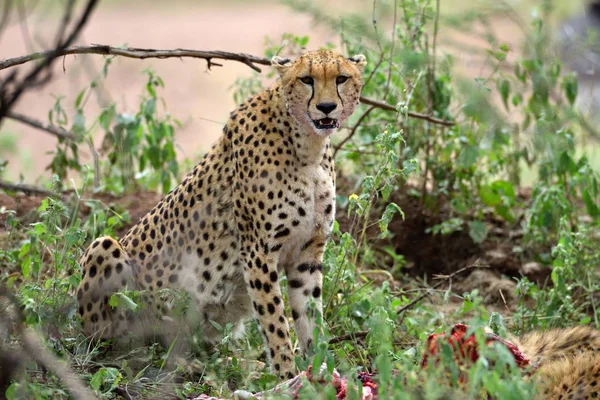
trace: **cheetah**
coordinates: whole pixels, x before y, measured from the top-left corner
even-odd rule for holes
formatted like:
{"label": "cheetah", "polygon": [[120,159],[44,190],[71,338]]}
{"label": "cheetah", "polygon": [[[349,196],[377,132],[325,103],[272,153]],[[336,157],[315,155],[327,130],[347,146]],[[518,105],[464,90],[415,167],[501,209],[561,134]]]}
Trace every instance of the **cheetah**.
{"label": "cheetah", "polygon": [[[533,331],[521,337],[509,336],[507,341],[494,334],[488,326],[484,330],[486,335],[485,344],[495,343],[503,345],[512,355],[517,366],[521,368],[525,379],[532,380],[536,387],[535,400],[578,400],[600,398],[600,331],[588,326],[580,326],[571,328],[555,329],[544,331]],[[430,335],[426,341],[421,366],[426,367],[439,361],[441,353],[440,343],[450,344],[455,351],[454,358],[463,366],[469,366],[479,358],[476,338],[467,325],[456,323],[450,332]],[[461,372],[457,377],[461,389],[467,389],[469,375]],[[449,398],[456,398],[452,396],[445,396]]]}
{"label": "cheetah", "polygon": [[216,341],[219,335],[211,320],[222,326],[232,323],[238,335],[242,333],[244,320],[253,315],[258,319],[272,371],[281,379],[294,376],[293,348],[280,285],[282,273],[287,277],[287,293],[300,351],[309,355],[313,345],[313,335],[322,313],[322,280],[324,248],[331,232],[335,214],[335,170],[329,138],[354,111],[359,101],[366,58],[361,54],[347,58],[328,49],[305,53],[295,60],[275,56],[271,61],[280,78],[271,87],[253,96],[232,112],[220,138],[199,164],[119,241],[107,236],[94,240],[81,258],[82,279],[76,293],[84,334],[101,339],[120,338],[129,333],[137,333],[132,316],[124,309],[110,306],[110,296],[125,289],[153,293],[144,299],[148,316],[138,318],[144,331],[166,325],[176,325],[166,311],[154,305],[157,293],[166,288],[182,290],[188,293],[197,315],[199,330],[207,341]]}
{"label": "cheetah", "polygon": [[574,399],[578,400],[600,398],[600,331],[586,326],[573,327],[575,328],[555,329],[544,332],[534,331],[521,338],[513,338],[513,343],[529,358],[536,370],[532,377],[540,387],[540,391],[537,397],[539,399],[560,400]]}

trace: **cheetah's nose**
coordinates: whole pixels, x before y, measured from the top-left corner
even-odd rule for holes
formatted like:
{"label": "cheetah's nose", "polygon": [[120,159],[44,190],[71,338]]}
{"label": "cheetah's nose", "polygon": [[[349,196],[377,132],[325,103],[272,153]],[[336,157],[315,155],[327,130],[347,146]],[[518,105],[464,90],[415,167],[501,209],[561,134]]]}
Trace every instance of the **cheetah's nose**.
{"label": "cheetah's nose", "polygon": [[327,115],[328,114],[334,110],[337,106],[337,104],[335,103],[330,102],[328,103],[320,103],[316,105],[316,108],[322,112]]}

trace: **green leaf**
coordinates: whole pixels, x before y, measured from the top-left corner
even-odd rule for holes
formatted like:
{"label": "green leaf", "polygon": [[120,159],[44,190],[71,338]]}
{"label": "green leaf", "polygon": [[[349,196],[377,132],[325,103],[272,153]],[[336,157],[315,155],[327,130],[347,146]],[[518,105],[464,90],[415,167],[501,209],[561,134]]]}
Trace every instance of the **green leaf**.
{"label": "green leaf", "polygon": [[75,108],[80,108],[82,100],[86,92],[86,89],[83,89],[78,95],[75,102]]}
{"label": "green leaf", "polygon": [[507,198],[512,202],[516,199],[516,193],[513,184],[507,181],[501,180],[497,180],[490,185],[493,191]]}
{"label": "green leaf", "polygon": [[80,133],[85,132],[85,116],[84,116],[82,111],[78,110],[74,117],[73,122],[73,131]]}
{"label": "green leaf", "polygon": [[557,172],[559,174],[574,174],[577,170],[577,166],[573,158],[569,155],[567,151],[563,151],[559,156]]}
{"label": "green leaf", "polygon": [[572,74],[571,74],[564,77],[562,84],[563,89],[568,100],[571,106],[573,106],[576,100],[578,93],[578,83],[576,77]]}
{"label": "green leaf", "polygon": [[474,242],[479,244],[483,242],[486,238],[488,234],[488,229],[484,223],[480,221],[470,221],[469,224],[469,235]]}
{"label": "green leaf", "polygon": [[102,368],[96,372],[92,377],[90,381],[90,385],[93,390],[95,391],[99,391],[101,386],[104,381],[104,378],[106,374],[106,368]]}
{"label": "green leaf", "polygon": [[501,203],[502,199],[498,193],[494,191],[491,185],[487,185],[480,188],[479,193],[481,200],[484,205],[492,207],[497,205]]}
{"label": "green leaf", "polygon": [[582,199],[587,209],[589,215],[593,218],[597,218],[600,214],[600,208],[597,202],[595,201],[594,200],[590,194],[589,190],[586,189],[582,191]]}
{"label": "green leaf", "polygon": [[123,308],[134,311],[138,309],[139,305],[133,301],[130,297],[125,294],[121,292],[117,292],[110,297],[109,302],[110,307],[118,307]]}
{"label": "green leaf", "polygon": [[149,120],[153,119],[153,116],[156,110],[156,101],[153,97],[145,103],[144,108],[144,116]]}
{"label": "green leaf", "polygon": [[502,80],[498,82],[498,89],[501,95],[502,100],[506,110],[508,110],[508,100],[510,93],[511,88],[510,87],[510,83],[508,79],[502,79]]}
{"label": "green leaf", "polygon": [[458,158],[458,162],[461,167],[465,168],[469,168],[476,163],[479,156],[479,149],[475,146],[469,145],[464,147],[460,153]]}
{"label": "green leaf", "polygon": [[359,160],[361,156],[360,152],[356,151],[352,152],[350,152],[346,154],[345,158],[346,158],[352,161],[357,161]]}
{"label": "green leaf", "polygon": [[404,220],[405,216],[401,208],[397,204],[392,202],[388,204],[380,220],[379,221],[379,225],[382,239],[388,235],[388,226],[392,219],[395,214],[399,213]]}

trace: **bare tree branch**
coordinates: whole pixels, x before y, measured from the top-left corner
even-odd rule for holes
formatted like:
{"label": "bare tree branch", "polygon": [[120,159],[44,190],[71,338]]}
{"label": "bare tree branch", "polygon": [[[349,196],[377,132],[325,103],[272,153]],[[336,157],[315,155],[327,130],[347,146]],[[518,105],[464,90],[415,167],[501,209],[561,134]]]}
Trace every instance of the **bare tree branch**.
{"label": "bare tree branch", "polygon": [[6,118],[12,119],[32,127],[46,132],[55,136],[60,139],[71,140],[75,139],[76,136],[62,128],[49,124],[45,124],[37,120],[25,115],[16,112],[10,111],[6,116]]}
{"label": "bare tree branch", "polygon": [[267,65],[271,65],[270,60],[242,53],[235,53],[220,51],[202,51],[186,49],[163,50],[134,48],[125,48],[113,47],[105,45],[93,45],[91,46],[77,46],[54,50],[44,51],[0,61],[0,70],[23,64],[27,62],[46,58],[54,54],[58,56],[82,54],[88,54],[111,55],[138,59],[157,58],[161,59],[168,58],[181,58],[185,57],[206,59],[209,67],[222,65],[212,62],[213,59],[236,61],[245,64],[257,72],[262,70],[254,64]]}
{"label": "bare tree branch", "polygon": [[[15,81],[15,75],[13,74],[0,85],[0,121],[5,117],[24,92],[30,88],[42,85],[46,83],[51,79],[53,62],[60,56],[60,51],[70,46],[77,38],[88,21],[92,13],[100,0],[88,0],[86,7],[72,29],[69,35],[65,38],[58,38],[59,41],[55,49],[47,53],[42,62],[35,67],[19,82],[14,85],[14,89],[10,91],[8,85]],[[71,10],[66,9],[62,22],[70,18]],[[67,7],[73,7],[75,2],[70,1]],[[59,31],[64,33],[67,31],[60,27]]]}
{"label": "bare tree branch", "polygon": [[377,107],[373,106],[370,106],[359,118],[352,129],[349,135],[341,141],[338,145],[334,146],[334,151],[333,155],[335,159],[339,150],[353,137],[356,132],[358,128],[369,114]]}
{"label": "bare tree branch", "polygon": [[[428,121],[432,123],[447,126],[454,126],[456,123],[452,121],[440,119],[429,115],[415,112],[411,111],[407,111],[407,115],[412,118],[424,120]],[[360,99],[361,103],[369,105],[374,106],[381,109],[397,112],[397,108],[385,102],[361,96]]]}

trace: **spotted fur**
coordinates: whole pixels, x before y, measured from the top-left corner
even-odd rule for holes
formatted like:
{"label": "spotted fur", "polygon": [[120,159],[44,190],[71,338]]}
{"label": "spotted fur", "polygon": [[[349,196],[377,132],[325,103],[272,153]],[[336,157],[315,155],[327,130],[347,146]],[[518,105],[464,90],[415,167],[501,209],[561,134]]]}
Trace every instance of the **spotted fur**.
{"label": "spotted fur", "polygon": [[362,54],[347,59],[331,51],[308,52],[295,61],[275,57],[272,62],[281,77],[272,87],[250,98],[232,113],[218,142],[190,174],[119,241],[106,237],[97,238],[82,256],[83,279],[76,292],[84,333],[102,338],[119,338],[127,333],[157,329],[161,332],[163,324],[173,325],[169,315],[161,314],[156,295],[147,295],[144,299],[150,311],[135,324],[135,319],[124,310],[109,306],[109,296],[125,288],[142,290],[151,293],[164,288],[183,289],[189,293],[200,319],[201,331],[207,340],[216,340],[218,333],[209,322],[214,320],[221,325],[232,323],[241,331],[243,319],[254,314],[260,323],[273,370],[280,376],[287,377],[294,374],[293,352],[280,284],[282,272],[286,274],[289,303],[300,347],[303,353],[310,349],[316,320],[308,311],[308,304],[313,301],[319,315],[321,310],[323,250],[330,234],[335,212],[335,173],[329,137],[353,112],[358,102],[362,84],[361,74],[366,61]]}
{"label": "spotted fur", "polygon": [[595,399],[600,398],[600,331],[584,326],[574,328],[558,329],[542,332],[533,332],[513,341],[519,348],[532,362],[538,370],[532,376],[540,385],[541,390],[537,398],[553,400],[572,400]]}

